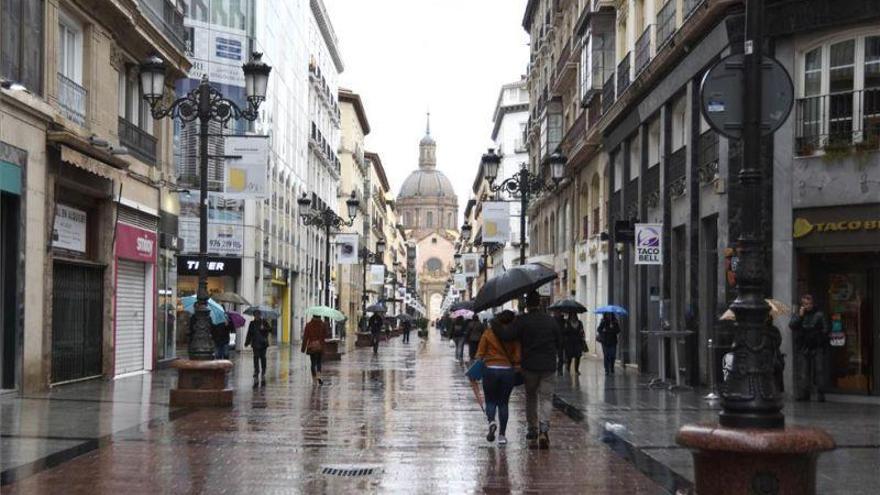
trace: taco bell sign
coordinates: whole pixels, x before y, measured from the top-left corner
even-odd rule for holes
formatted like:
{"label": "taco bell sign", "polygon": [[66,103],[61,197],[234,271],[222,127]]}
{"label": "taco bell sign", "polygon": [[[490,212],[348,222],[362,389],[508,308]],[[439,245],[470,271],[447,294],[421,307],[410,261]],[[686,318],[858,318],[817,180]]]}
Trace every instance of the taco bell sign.
{"label": "taco bell sign", "polygon": [[634,235],[635,239],[635,265],[662,265],[662,224],[658,223],[647,224],[643,223],[636,223]]}

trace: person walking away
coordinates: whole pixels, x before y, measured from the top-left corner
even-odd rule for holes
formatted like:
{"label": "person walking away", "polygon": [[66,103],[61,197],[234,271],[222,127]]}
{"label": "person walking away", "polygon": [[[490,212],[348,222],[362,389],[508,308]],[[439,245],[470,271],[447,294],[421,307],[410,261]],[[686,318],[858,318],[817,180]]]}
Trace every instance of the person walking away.
{"label": "person walking away", "polygon": [[317,382],[318,385],[323,385],[323,381],[320,375],[322,363],[322,358],[325,342],[328,336],[328,326],[319,316],[314,315],[310,321],[305,325],[302,338],[301,351],[309,356],[310,360],[310,369],[313,383]]}
{"label": "person walking away", "polygon": [[378,350],[379,342],[381,335],[383,323],[383,319],[378,313],[374,313],[368,320],[368,329],[371,335],[371,341],[373,349],[374,354],[377,354]]}
{"label": "person walking away", "polygon": [[231,323],[227,315],[227,319],[225,322],[211,326],[211,334],[215,347],[214,359],[228,359],[228,347]]}
{"label": "person walking away", "polygon": [[271,329],[267,321],[263,319],[260,311],[254,312],[254,318],[249,324],[244,346],[251,346],[253,350],[253,361],[255,385],[260,382],[257,377],[261,377],[261,381],[265,386],[265,380],[267,361],[266,355],[269,344],[269,334]]}
{"label": "person walking away", "polygon": [[463,362],[463,350],[467,332],[467,324],[462,316],[457,316],[454,321],[452,328],[452,335],[455,345],[455,357],[459,362]]}
{"label": "person walking away", "polygon": [[565,348],[565,331],[566,331],[564,315],[562,312],[555,312],[552,316],[556,322],[560,330],[560,336],[559,347],[557,348],[556,371],[558,376],[563,376],[563,368],[566,361]]}
{"label": "person walking away", "polygon": [[823,312],[817,309],[812,295],[806,294],[801,297],[801,305],[797,312],[790,320],[789,327],[793,332],[794,346],[800,357],[796,361],[797,380],[795,394],[795,399],[799,401],[810,400],[812,392],[816,392],[817,401],[824,402],[825,398],[821,388],[824,382],[826,349],[829,344],[829,329]]}
{"label": "person walking away", "polygon": [[473,361],[478,350],[479,344],[486,327],[480,321],[478,316],[474,314],[473,319],[468,323],[467,338],[468,344],[469,360]]}
{"label": "person walking away", "polygon": [[531,441],[537,439],[539,448],[544,449],[549,448],[550,415],[552,410],[552,396],[555,379],[556,364],[558,350],[561,345],[561,331],[555,319],[540,309],[540,296],[534,290],[526,297],[526,313],[517,316],[512,324],[521,346],[522,362],[521,366],[525,384],[528,431],[527,439]]}
{"label": "person walking away", "polygon": [[570,372],[580,376],[579,368],[581,357],[586,348],[586,338],[583,323],[572,313],[565,314],[565,325],[563,331],[566,362],[566,367]]}
{"label": "person walking away", "polygon": [[610,313],[604,313],[597,331],[597,340],[602,344],[603,352],[603,362],[606,375],[614,374],[614,367],[616,356],[616,352],[620,330],[620,325],[615,315]]}
{"label": "person walking away", "polygon": [[[489,430],[486,439],[490,442],[495,441],[495,434],[498,430],[498,444],[503,446],[507,443],[506,432],[509,416],[509,399],[515,385],[516,374],[520,365],[521,351],[520,343],[515,339],[515,334],[509,331],[509,327],[514,319],[514,313],[508,310],[503,312],[490,322],[490,328],[484,330],[481,335],[475,357],[483,360],[485,367],[482,380],[484,394],[486,402],[486,413],[489,424]],[[500,430],[495,420],[497,411]]]}
{"label": "person walking away", "polygon": [[409,343],[410,339],[410,333],[412,329],[412,324],[409,319],[405,319],[401,324],[403,335],[403,343]]}

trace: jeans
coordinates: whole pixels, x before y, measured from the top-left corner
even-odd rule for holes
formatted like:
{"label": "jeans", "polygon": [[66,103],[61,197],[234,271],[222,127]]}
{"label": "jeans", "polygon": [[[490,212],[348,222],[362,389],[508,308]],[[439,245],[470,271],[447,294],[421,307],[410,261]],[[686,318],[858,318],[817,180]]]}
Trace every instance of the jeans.
{"label": "jeans", "polygon": [[550,419],[550,415],[553,408],[552,403],[552,396],[555,383],[555,371],[535,371],[523,370],[524,381],[526,396],[526,413],[529,430],[538,430],[539,425],[542,431],[549,429]]}
{"label": "jeans", "polygon": [[509,416],[509,399],[514,387],[514,381],[515,373],[512,368],[487,368],[484,371],[482,380],[484,393],[486,402],[486,413],[489,421],[494,421],[497,411],[500,424],[500,434],[505,435],[507,425]]}
{"label": "jeans", "polygon": [[797,351],[796,367],[797,377],[795,389],[795,397],[801,399],[809,399],[812,392],[816,391],[817,395],[822,394],[821,389],[825,384],[826,362],[826,352],[825,348],[820,348],[816,349],[802,349]]}
{"label": "jeans", "polygon": [[410,331],[404,331],[403,334],[403,340],[402,338],[403,343],[409,343],[410,337]]}
{"label": "jeans", "polygon": [[267,361],[266,355],[267,353],[267,348],[253,348],[253,355],[254,377],[261,373],[265,378]]}
{"label": "jeans", "polygon": [[606,373],[614,373],[614,367],[616,356],[617,344],[603,344],[603,358],[604,368]]}
{"label": "jeans", "polygon": [[321,351],[316,353],[309,353],[310,363],[310,368],[313,378],[317,373],[321,372],[322,362],[322,355]]}
{"label": "jeans", "polygon": [[463,360],[463,353],[465,338],[463,337],[454,337],[455,347],[455,356],[459,361]]}
{"label": "jeans", "polygon": [[228,354],[228,343],[223,343],[219,344],[215,343],[215,359],[228,359],[229,355]]}
{"label": "jeans", "polygon": [[479,341],[468,341],[468,348],[469,358],[472,362],[475,358],[475,355],[478,349],[479,345]]}

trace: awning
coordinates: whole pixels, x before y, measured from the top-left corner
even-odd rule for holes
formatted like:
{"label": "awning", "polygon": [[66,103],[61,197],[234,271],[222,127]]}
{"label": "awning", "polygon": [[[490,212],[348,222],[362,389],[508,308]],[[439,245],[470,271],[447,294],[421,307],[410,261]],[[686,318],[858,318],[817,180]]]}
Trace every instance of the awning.
{"label": "awning", "polygon": [[86,155],[63,144],[60,144],[61,157],[61,161],[77,167],[104,178],[109,179],[117,183],[121,181],[123,177],[119,170],[114,168],[110,165]]}

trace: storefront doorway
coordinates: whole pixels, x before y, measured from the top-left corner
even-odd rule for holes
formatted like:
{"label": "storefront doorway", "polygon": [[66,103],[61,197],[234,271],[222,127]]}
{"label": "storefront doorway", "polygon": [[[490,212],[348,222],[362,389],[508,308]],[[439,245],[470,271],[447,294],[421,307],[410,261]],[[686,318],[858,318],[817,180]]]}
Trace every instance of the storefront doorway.
{"label": "storefront doorway", "polygon": [[16,374],[19,343],[18,335],[19,309],[19,240],[20,182],[12,183],[12,172],[18,173],[18,168],[3,162],[0,166],[0,173],[9,174],[10,180],[3,174],[0,186],[0,389],[15,389],[17,384]]}

